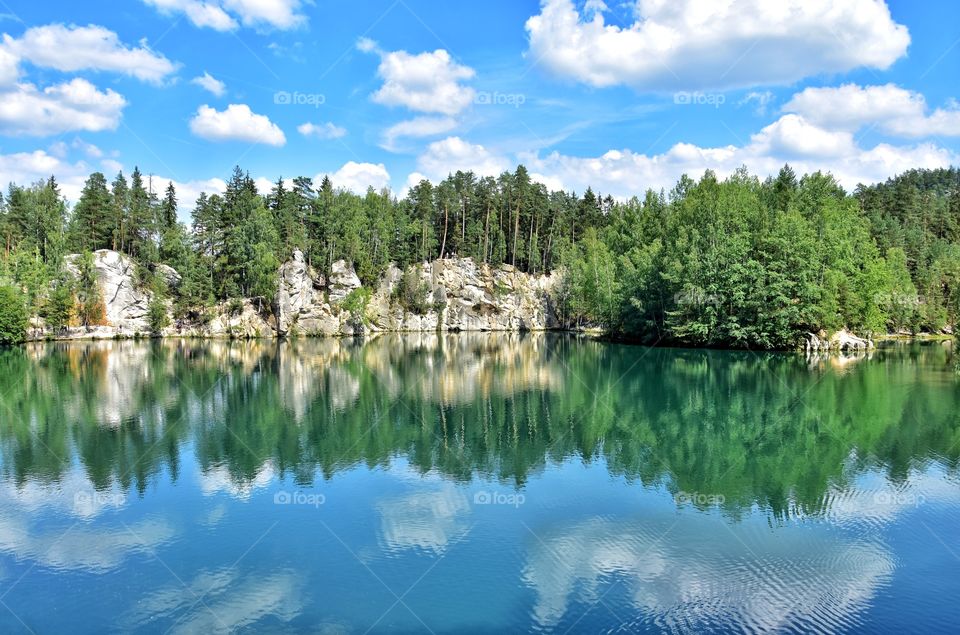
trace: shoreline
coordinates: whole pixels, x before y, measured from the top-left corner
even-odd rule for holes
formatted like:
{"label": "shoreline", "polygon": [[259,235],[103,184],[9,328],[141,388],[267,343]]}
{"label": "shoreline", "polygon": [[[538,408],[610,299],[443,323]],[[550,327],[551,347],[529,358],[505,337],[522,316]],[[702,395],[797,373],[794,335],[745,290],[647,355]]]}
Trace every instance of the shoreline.
{"label": "shoreline", "polygon": [[[245,333],[241,334],[164,333],[159,335],[140,333],[127,334],[120,332],[114,327],[96,327],[89,329],[82,327],[71,327],[71,331],[88,331],[65,335],[29,334],[23,344],[115,341],[120,342],[134,342],[187,340],[223,342],[228,341],[266,341],[287,342],[300,340],[347,339],[366,339],[395,334],[400,335],[457,335],[554,334],[584,337],[605,343],[651,348],[728,351],[752,351],[767,353],[804,353],[803,346],[799,344],[793,348],[750,349],[727,346],[700,346],[683,343],[660,341],[652,343],[636,338],[609,335],[597,329],[571,328],[454,329],[378,329],[366,330],[356,333],[295,333],[266,335]],[[876,343],[952,342],[956,336],[940,333],[919,333],[914,335],[898,333],[883,335],[872,339]],[[836,350],[820,351],[831,354],[847,354],[856,351]]]}

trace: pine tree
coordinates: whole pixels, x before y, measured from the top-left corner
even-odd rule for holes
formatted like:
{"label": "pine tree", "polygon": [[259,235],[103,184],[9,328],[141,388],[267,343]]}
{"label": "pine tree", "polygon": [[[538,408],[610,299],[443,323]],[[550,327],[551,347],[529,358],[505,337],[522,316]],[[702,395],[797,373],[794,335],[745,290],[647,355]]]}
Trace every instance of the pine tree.
{"label": "pine tree", "polygon": [[79,200],[73,212],[69,233],[69,247],[73,252],[90,251],[112,248],[113,242],[113,201],[103,174],[97,171],[87,179]]}

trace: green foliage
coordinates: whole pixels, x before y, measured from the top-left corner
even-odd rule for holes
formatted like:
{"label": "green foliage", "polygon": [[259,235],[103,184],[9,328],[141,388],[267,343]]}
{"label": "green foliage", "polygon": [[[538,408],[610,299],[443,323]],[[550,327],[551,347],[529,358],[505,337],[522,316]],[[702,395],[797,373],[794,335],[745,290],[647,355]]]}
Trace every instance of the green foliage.
{"label": "green foliage", "polygon": [[431,309],[435,308],[432,301],[430,287],[419,275],[416,269],[411,267],[405,270],[392,291],[392,299],[401,306],[404,310],[417,315],[426,315]]}
{"label": "green foliage", "polygon": [[351,313],[362,316],[365,312],[373,292],[368,288],[358,288],[351,291],[344,299],[340,305],[342,309]]}
{"label": "green foliage", "polygon": [[[141,344],[143,355],[130,355],[130,349],[50,347],[42,351],[0,350],[0,391],[9,409],[0,428],[0,459],[11,474],[57,484],[80,464],[96,488],[122,487],[144,492],[169,473],[186,470],[190,459],[201,471],[220,466],[239,490],[262,478],[264,466],[278,465],[302,487],[364,465],[380,465],[401,454],[421,474],[442,474],[463,482],[492,479],[521,486],[550,465],[573,461],[604,465],[618,481],[724,495],[730,511],[761,507],[806,517],[826,511],[830,492],[865,470],[901,483],[919,463],[934,455],[951,467],[960,463],[960,390],[945,378],[949,354],[943,346],[902,347],[888,352],[881,363],[858,363],[839,372],[811,371],[801,357],[734,352],[671,350],[642,351],[568,337],[527,338],[461,337],[452,345],[386,335],[359,346],[345,345],[333,356],[325,343],[301,342],[282,348],[270,344],[189,342]],[[349,377],[352,399],[344,399],[342,390],[319,390],[293,409],[287,373],[289,363],[304,368],[312,384],[335,387]],[[132,425],[103,426],[104,403],[114,404]],[[121,400],[102,376],[107,366],[128,379]],[[425,377],[477,377],[474,384],[424,381]],[[371,434],[370,425],[385,413],[391,422]],[[384,389],[384,376],[391,378],[391,390]]]}
{"label": "green foliage", "polygon": [[76,303],[77,319],[82,327],[101,326],[106,324],[106,306],[98,282],[94,264],[94,255],[88,252],[80,255],[76,262],[78,270],[78,277],[76,287]]}
{"label": "green foliage", "polygon": [[362,195],[339,188],[329,179],[294,178],[291,188],[281,179],[269,192],[260,193],[250,175],[236,167],[223,192],[200,195],[194,206],[191,232],[177,222],[177,193],[169,184],[158,200],[150,179],[136,169],[129,180],[119,173],[109,187],[103,173],[91,174],[69,219],[54,178],[26,188],[12,186],[0,204],[0,230],[7,246],[0,261],[0,274],[27,290],[28,309],[59,325],[103,323],[102,302],[86,274],[73,288],[74,306],[67,312],[67,286],[57,283],[64,253],[112,248],[131,256],[137,264],[138,286],[150,289],[156,262],[176,267],[183,281],[168,293],[177,319],[198,320],[216,303],[250,297],[262,310],[271,308],[277,289],[277,268],[299,249],[310,265],[327,274],[339,259],[352,265],[366,288],[374,287],[393,262],[405,272],[393,296],[407,311],[422,314],[438,307],[428,287],[410,267],[436,258],[467,257],[491,266],[512,265],[522,272],[539,273],[565,267],[565,285],[554,293],[561,316],[568,324],[603,326],[610,334],[651,342],[748,348],[795,347],[807,331],[849,328],[866,334],[890,331],[940,331],[957,326],[960,303],[960,170],[917,170],[847,195],[831,175],[818,172],[800,176],[788,165],[762,182],[742,168],[723,181],[708,171],[699,181],[683,176],[673,189],[618,202],[589,188],[581,195],[548,191],[520,165],[514,172],[485,178],[459,171],[438,183],[418,182],[403,200],[372,188]]}
{"label": "green foliage", "polygon": [[168,316],[166,303],[161,295],[155,294],[151,300],[148,307],[148,320],[150,331],[153,335],[158,335],[171,324]]}
{"label": "green foliage", "polygon": [[20,344],[25,340],[28,323],[28,318],[25,295],[16,286],[9,284],[0,284],[0,345]]}
{"label": "green foliage", "polygon": [[74,280],[68,275],[61,275],[54,286],[51,292],[43,314],[46,321],[47,326],[56,332],[70,326],[74,318],[75,302]]}

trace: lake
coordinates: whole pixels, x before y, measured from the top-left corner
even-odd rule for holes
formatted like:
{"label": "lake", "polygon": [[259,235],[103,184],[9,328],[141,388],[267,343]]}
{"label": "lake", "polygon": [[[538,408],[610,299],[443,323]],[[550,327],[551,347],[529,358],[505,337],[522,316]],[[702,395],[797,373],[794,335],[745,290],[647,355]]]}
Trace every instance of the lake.
{"label": "lake", "polygon": [[44,344],[0,351],[0,633],[266,633],[955,632],[960,613],[960,382],[948,344],[891,344],[860,358],[807,358],[798,354],[649,349],[559,335],[385,335],[372,340],[302,340],[285,343],[188,341]]}

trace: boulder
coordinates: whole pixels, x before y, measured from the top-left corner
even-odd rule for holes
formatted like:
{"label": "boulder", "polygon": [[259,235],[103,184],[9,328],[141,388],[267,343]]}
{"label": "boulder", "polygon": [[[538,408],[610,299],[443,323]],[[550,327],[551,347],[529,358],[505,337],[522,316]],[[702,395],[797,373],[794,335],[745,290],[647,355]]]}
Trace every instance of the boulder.
{"label": "boulder", "polygon": [[332,303],[339,303],[344,299],[353,291],[361,287],[361,282],[353,268],[345,260],[339,260],[333,263],[327,287],[329,294],[329,298]]}
{"label": "boulder", "polygon": [[168,288],[173,289],[179,287],[182,281],[182,276],[173,268],[164,264],[157,264],[154,268],[155,274],[161,278],[166,284]]}

